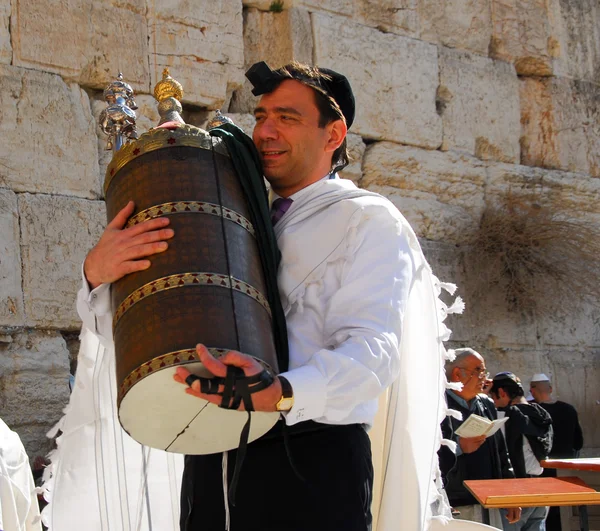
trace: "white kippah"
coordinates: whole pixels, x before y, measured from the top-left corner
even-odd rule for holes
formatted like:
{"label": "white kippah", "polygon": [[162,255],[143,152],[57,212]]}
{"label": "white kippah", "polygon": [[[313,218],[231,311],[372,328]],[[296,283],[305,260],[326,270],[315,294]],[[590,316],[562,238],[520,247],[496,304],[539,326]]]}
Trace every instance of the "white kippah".
{"label": "white kippah", "polygon": [[550,378],[546,375],[543,373],[537,373],[532,377],[531,382],[549,382],[550,380]]}

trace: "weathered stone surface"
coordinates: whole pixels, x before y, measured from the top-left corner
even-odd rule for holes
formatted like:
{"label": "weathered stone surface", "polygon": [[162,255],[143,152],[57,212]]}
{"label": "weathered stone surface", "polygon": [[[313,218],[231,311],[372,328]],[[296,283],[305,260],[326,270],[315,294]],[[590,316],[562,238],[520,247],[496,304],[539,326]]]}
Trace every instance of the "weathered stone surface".
{"label": "weathered stone surface", "polygon": [[521,141],[521,163],[527,165],[561,169],[569,171],[587,173],[596,177],[600,176],[600,86],[592,83],[553,77],[548,79],[524,78],[520,80],[522,136]]}
{"label": "weathered stone surface", "polygon": [[12,60],[12,51],[10,30],[11,0],[3,0],[0,3],[0,63],[5,64],[11,64]]}
{"label": "weathered stone surface", "polygon": [[296,8],[303,8],[311,12],[328,13],[343,16],[355,22],[387,32],[418,37],[419,29],[419,0],[381,0],[377,2],[370,0],[286,0],[278,2],[271,0],[243,0],[244,6],[274,13],[278,11],[275,6],[280,5],[283,12]]}
{"label": "weathered stone surface", "polygon": [[119,1],[102,2],[95,0],[68,0],[58,3],[46,0],[32,2],[18,2],[18,9],[12,10],[11,29],[14,52],[14,65],[54,72],[88,86],[102,89],[122,71],[126,79],[136,90],[149,91],[147,22],[144,14],[145,0]]}
{"label": "weathered stone surface", "polygon": [[486,187],[486,202],[493,202],[509,193],[518,197],[525,196],[533,200],[542,207],[550,208],[554,211],[568,214],[570,218],[577,219],[591,223],[595,221],[600,225],[600,181],[587,175],[527,166],[504,164],[489,164],[488,169],[488,179]]}
{"label": "weathered stone surface", "polygon": [[[352,131],[364,137],[388,140],[429,148],[438,148],[441,142],[442,124],[435,107],[435,93],[438,83],[437,48],[432,45],[412,39],[391,34],[385,34],[371,28],[350,22],[344,18],[312,14],[315,39],[315,62],[321,66],[332,68],[345,74],[351,82],[357,102],[357,112]],[[382,50],[394,50],[394,52],[382,54]]]}
{"label": "weathered stone surface", "polygon": [[491,10],[492,0],[446,0],[442,2],[435,0],[419,0],[419,14],[421,30],[420,39],[441,44],[446,46],[470,51],[478,54],[487,56],[492,33]]}
{"label": "weathered stone surface", "polygon": [[364,157],[361,187],[381,193],[389,198],[399,209],[411,224],[417,235],[426,239],[459,242],[467,238],[477,226],[483,207],[486,172],[484,163],[472,157],[458,153],[423,150],[381,141],[368,147]]}
{"label": "weathered stone surface", "polygon": [[[471,346],[477,350],[481,348],[534,348],[537,344],[535,322],[532,315],[510,310],[502,293],[495,289],[483,289],[475,280],[471,266],[465,259],[465,247],[440,242],[422,241],[421,245],[435,275],[443,282],[451,282],[459,286],[455,294],[462,297],[466,306],[464,314],[450,314],[445,322],[452,331],[451,340],[461,346]],[[454,298],[444,294],[443,299],[450,303]]]}
{"label": "weathered stone surface", "polygon": [[505,63],[454,50],[443,48],[440,54],[440,84],[438,92],[438,107],[442,115],[444,127],[443,149],[465,151],[484,160],[497,160],[505,162],[519,162],[519,88],[517,76],[513,66]]}
{"label": "weathered stone surface", "polygon": [[24,191],[74,195],[93,198],[99,195],[97,154],[94,127],[87,94],[76,85],[67,85],[59,76],[10,66],[0,66],[0,135],[2,139],[0,146],[0,186],[5,186],[19,192]]}
{"label": "weathered stone surface", "polygon": [[[312,34],[310,18],[308,11],[297,9],[288,9],[280,13],[260,11],[256,9],[250,9],[245,13],[244,22],[244,58],[245,70],[258,61],[266,61],[271,68],[278,68],[295,60],[312,64]],[[252,112],[258,100],[251,92],[252,86],[244,77],[244,85],[234,93],[230,107],[230,112]],[[277,46],[273,46],[273,42],[278,42]]]}
{"label": "weathered stone surface", "polygon": [[98,240],[106,223],[104,202],[56,196],[22,194],[18,201],[21,220],[21,251],[23,263],[23,284],[27,324],[32,326],[73,330],[81,326],[75,308],[76,295],[81,283],[81,265],[88,251]]}
{"label": "weathered stone surface", "polygon": [[[101,113],[108,105],[101,94],[99,94],[91,100],[91,110],[93,117],[93,121],[96,125],[97,143],[99,166],[99,177],[100,187],[103,196],[103,189],[106,172],[106,168],[112,159],[114,151],[106,149],[108,136],[99,128],[99,117]],[[140,136],[151,128],[156,127],[160,121],[160,118],[157,107],[157,101],[151,96],[144,95],[134,96],[139,109],[135,110],[137,117],[137,129]]]}
{"label": "weathered stone surface", "polygon": [[28,331],[13,336],[13,342],[9,344],[0,344],[0,409],[4,421],[19,434],[30,458],[40,455],[44,455],[51,449],[52,443],[46,437],[46,433],[60,418],[69,396],[68,380],[69,370],[69,354],[64,340],[59,333],[44,331]]}
{"label": "weathered stone surface", "polygon": [[0,189],[0,328],[4,326],[15,326],[22,325],[24,321],[23,295],[21,285],[21,260],[19,242],[19,224],[17,204],[17,196],[9,190]]}
{"label": "weathered stone surface", "polygon": [[550,23],[552,30],[555,60],[554,65],[554,71],[555,75],[573,78],[597,83],[600,78],[600,6],[596,0],[550,0]]}
{"label": "weathered stone surface", "polygon": [[548,76],[553,74],[553,67],[554,39],[550,33],[548,2],[544,0],[525,1],[521,0],[492,1],[493,36],[490,45],[490,57],[513,63],[519,75],[532,76]]}
{"label": "weathered stone surface", "polygon": [[247,113],[227,113],[226,116],[228,117],[249,136],[251,137],[256,123],[256,121],[253,114]]}
{"label": "weathered stone surface", "polygon": [[171,75],[183,85],[185,102],[213,109],[220,108],[230,95],[232,91],[240,86],[243,80],[243,73],[242,4],[237,2],[189,2],[185,0],[178,0],[166,3],[162,2],[153,3],[153,8],[149,11],[151,81],[152,88],[161,79],[164,67],[169,67]]}

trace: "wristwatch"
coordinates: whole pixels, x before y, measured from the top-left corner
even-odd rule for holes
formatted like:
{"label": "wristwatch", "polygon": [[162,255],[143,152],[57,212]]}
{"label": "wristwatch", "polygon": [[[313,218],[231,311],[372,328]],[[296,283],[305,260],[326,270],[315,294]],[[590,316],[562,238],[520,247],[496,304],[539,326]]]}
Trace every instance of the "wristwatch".
{"label": "wristwatch", "polygon": [[290,410],[294,404],[293,392],[292,387],[288,380],[282,376],[278,376],[282,389],[282,396],[276,405],[276,410],[285,412]]}

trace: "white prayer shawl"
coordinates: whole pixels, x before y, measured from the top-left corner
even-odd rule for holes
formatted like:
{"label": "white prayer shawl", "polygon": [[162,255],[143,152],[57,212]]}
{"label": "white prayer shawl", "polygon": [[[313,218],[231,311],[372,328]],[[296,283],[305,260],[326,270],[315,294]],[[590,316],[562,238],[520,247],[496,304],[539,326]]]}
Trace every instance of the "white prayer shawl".
{"label": "white prayer shawl", "polygon": [[0,418],[0,530],[9,531],[41,531],[38,502],[28,457],[21,441],[17,433],[13,431]]}
{"label": "white prayer shawl", "polygon": [[179,531],[179,504],[183,456],[141,446],[127,435],[118,422],[116,407],[116,383],[114,350],[100,345],[99,338],[83,326],[75,385],[63,418],[49,436],[54,436],[59,428],[62,433],[57,439],[57,449],[50,454],[51,463],[45,472],[43,489],[45,498],[49,503],[42,512],[43,521],[50,531]]}
{"label": "white prayer shawl", "polygon": [[[407,221],[397,212],[398,219],[407,235],[414,257],[416,269],[405,310],[400,349],[400,373],[391,390],[380,400],[381,410],[371,431],[375,471],[374,500],[372,510],[377,531],[427,531],[434,519],[442,523],[450,518],[449,507],[442,489],[437,453],[442,441],[440,424],[446,414],[444,365],[447,355],[442,343],[451,336],[443,321],[447,313],[463,311],[460,299],[450,309],[438,298],[442,288],[453,291],[455,286],[441,284],[433,274],[422,252],[417,238]],[[317,237],[310,231],[283,231],[299,222],[313,218],[325,209],[343,200],[370,197],[382,199],[379,195],[356,188],[350,180],[334,179],[323,181],[313,188],[308,196],[302,198],[300,208],[293,206],[275,227],[282,254],[286,254],[286,236],[295,240],[290,242],[298,256],[303,256],[303,267],[296,268],[288,261],[278,280],[284,308],[287,314],[292,303],[300,303],[307,284],[319,281],[327,264],[344,256],[345,248],[339,244],[356,225],[356,208],[336,208],[328,211]]]}

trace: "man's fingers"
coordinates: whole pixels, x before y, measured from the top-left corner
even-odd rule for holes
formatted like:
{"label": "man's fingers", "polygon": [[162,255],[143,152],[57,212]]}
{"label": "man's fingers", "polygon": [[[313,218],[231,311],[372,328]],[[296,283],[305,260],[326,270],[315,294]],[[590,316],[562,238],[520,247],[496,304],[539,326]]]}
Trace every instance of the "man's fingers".
{"label": "man's fingers", "polygon": [[119,211],[113,219],[107,226],[107,228],[118,230],[122,229],[125,225],[128,219],[132,214],[135,208],[135,205],[133,201],[129,201],[125,207]]}
{"label": "man's fingers", "polygon": [[163,241],[158,241],[156,242],[133,246],[122,251],[121,257],[122,263],[126,262],[136,260],[154,255],[166,251],[168,248],[168,243]]}
{"label": "man's fingers", "polygon": [[221,360],[218,360],[212,356],[206,347],[202,344],[198,344],[196,347],[196,351],[200,360],[204,365],[206,369],[214,375],[218,377],[225,377],[227,372],[227,367],[223,364]]}
{"label": "man's fingers", "polygon": [[131,236],[135,236],[151,231],[162,229],[170,224],[170,220],[166,217],[161,217],[142,222],[127,228],[125,231]]}

